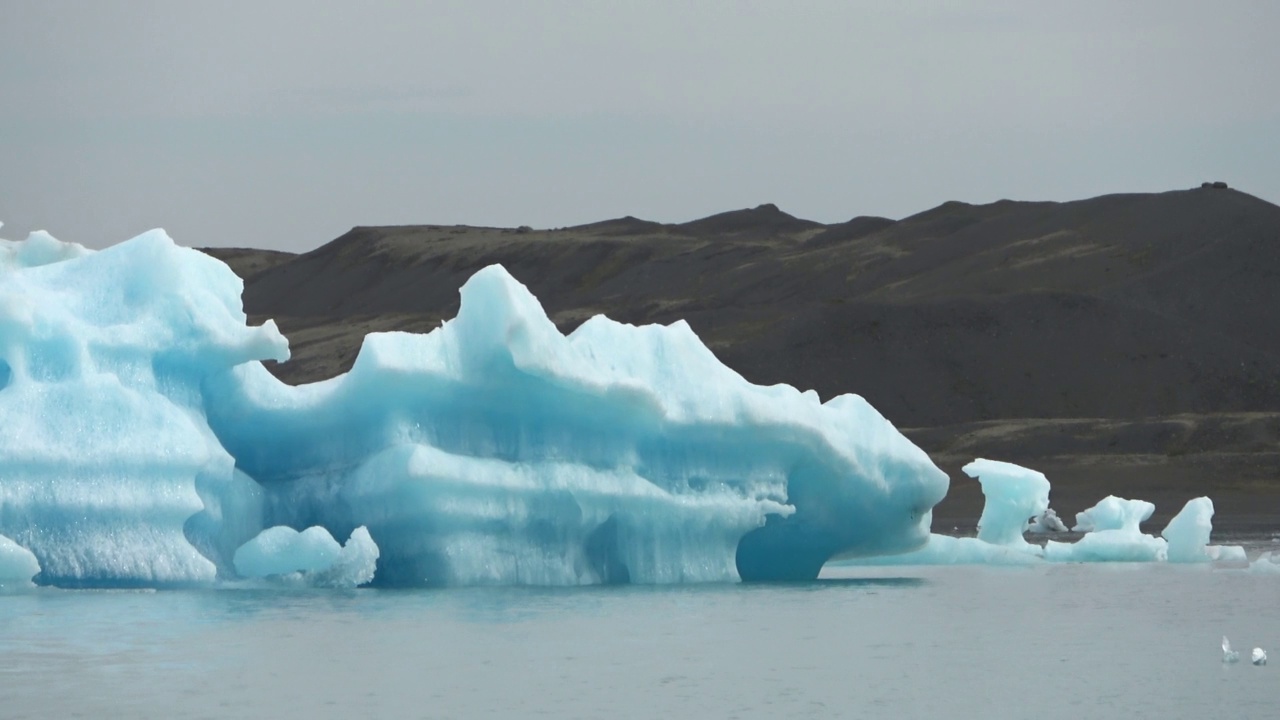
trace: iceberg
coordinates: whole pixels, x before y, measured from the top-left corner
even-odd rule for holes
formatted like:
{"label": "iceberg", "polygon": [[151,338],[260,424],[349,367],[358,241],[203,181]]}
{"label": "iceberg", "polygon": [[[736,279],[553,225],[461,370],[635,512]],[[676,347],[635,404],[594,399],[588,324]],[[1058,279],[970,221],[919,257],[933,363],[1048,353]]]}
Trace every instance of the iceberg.
{"label": "iceberg", "polygon": [[1160,535],[1168,542],[1168,561],[1178,563],[1208,562],[1212,560],[1207,549],[1212,529],[1211,521],[1214,511],[1212,501],[1206,497],[1191,499],[1178,514],[1173,518]]}
{"label": "iceberg", "polygon": [[320,525],[338,534],[366,525],[382,551],[377,581],[392,584],[555,584],[809,579],[836,553],[877,554],[914,549],[926,540],[932,506],[946,494],[947,476],[863,399],[849,394],[825,402],[788,386],[756,387],[719,362],[687,325],[632,327],[597,316],[566,337],[551,323],[534,297],[498,265],[479,271],[462,287],[459,315],[429,334],[370,334],[348,374],[298,389],[277,382],[260,364],[244,364],[206,384],[209,424],[242,469],[265,489],[268,523],[301,527]]}
{"label": "iceberg", "polygon": [[1161,533],[1168,543],[1168,561],[1175,563],[1189,563],[1212,562],[1223,564],[1248,564],[1248,559],[1243,547],[1210,545],[1214,507],[1209,497],[1201,497],[1190,500]]}
{"label": "iceberg", "polygon": [[1026,542],[1023,533],[1029,517],[1038,517],[1048,511],[1050,483],[1042,473],[1010,463],[983,459],[977,459],[962,468],[966,474],[979,480],[985,500],[978,526],[977,539],[995,545],[1011,547],[1022,551],[1039,552],[1039,547]]}
{"label": "iceberg", "polygon": [[0,272],[25,268],[36,267],[63,261],[89,254],[89,250],[78,244],[59,241],[43,230],[29,233],[26,241],[18,242],[0,239]]}
{"label": "iceberg", "polygon": [[0,587],[18,585],[30,585],[32,580],[40,571],[40,566],[36,558],[32,553],[5,536],[0,535]]}
{"label": "iceberg", "polygon": [[1154,504],[1146,501],[1125,499],[1113,495],[1105,498],[1092,507],[1077,514],[1072,531],[1084,533],[1114,530],[1136,530],[1139,524],[1150,519],[1155,509]]}
{"label": "iceberg", "polygon": [[[269,540],[285,538],[278,525],[315,536],[351,537],[352,553],[377,554],[374,582],[387,585],[555,584],[810,579],[832,555],[873,555],[914,550],[927,540],[932,508],[947,492],[948,477],[860,396],[844,395],[826,401],[788,386],[756,387],[719,362],[687,325],[632,327],[597,316],[566,336],[550,321],[534,296],[498,265],[481,270],[463,286],[459,316],[429,334],[383,333],[367,337],[351,372],[313,385],[290,387],[271,377],[260,361],[288,359],[288,344],[271,321],[250,328],[240,304],[241,282],[224,264],[197,251],[181,248],[159,229],[96,253],[40,235],[0,248],[0,446],[0,532],[31,552],[41,568],[37,582],[66,586],[173,586],[234,580],[270,567]],[[237,562],[257,547],[264,565]]]}
{"label": "iceberg", "polygon": [[1235,545],[1210,545],[1205,548],[1206,552],[1212,562],[1222,565],[1230,565],[1242,567],[1246,567],[1249,563],[1247,552],[1243,546]]}
{"label": "iceberg", "polygon": [[[1186,563],[1211,562],[1221,565],[1245,565],[1248,561],[1243,547],[1209,545],[1212,527],[1213,504],[1208,497],[1194,498],[1171,520],[1159,539],[1140,532],[1140,523],[1150,518],[1155,508],[1151,502],[1109,496],[1076,516],[1075,531],[1086,534],[1075,543],[1047,540],[1043,547],[1025,541],[1023,534],[1028,516],[1046,528],[1061,522],[1048,506],[1049,480],[1039,472],[1010,463],[978,459],[963,467],[964,472],[980,481],[985,500],[976,538],[931,534],[924,548],[899,555],[854,559],[836,558],[837,564],[888,566],[915,565],[1023,565],[1047,562],[1163,562]],[[1280,571],[1280,564],[1272,563],[1266,554],[1250,567],[1257,572]]]}
{"label": "iceberg", "polygon": [[1011,463],[978,458],[963,467],[963,471],[980,482],[985,500],[976,538],[960,538],[931,533],[925,546],[918,550],[898,555],[858,559],[838,558],[841,564],[868,565],[1022,565],[1040,562],[1041,548],[1024,540],[1023,531],[1029,517],[1038,516],[1048,511],[1050,483],[1042,473]]}
{"label": "iceberg", "polygon": [[1073,531],[1087,533],[1073,544],[1048,540],[1044,548],[1044,558],[1054,562],[1164,562],[1168,555],[1168,541],[1140,532],[1140,523],[1150,519],[1156,506],[1148,501],[1124,499],[1113,495],[1105,498],[1094,506],[1077,514]]}
{"label": "iceberg", "polygon": [[1252,572],[1270,574],[1280,574],[1280,557],[1276,557],[1272,551],[1265,551],[1258,556],[1253,562],[1249,564],[1248,569]]}
{"label": "iceberg", "polygon": [[1141,533],[1140,523],[1150,519],[1156,506],[1148,501],[1125,499],[1113,495],[1105,498],[1094,506],[1077,514],[1073,531],[1086,533],[1084,537],[1074,543],[1047,541],[1044,550],[1045,559],[1056,562],[1158,562],[1167,559],[1167,541]]}
{"label": "iceberg", "polygon": [[237,573],[244,578],[261,578],[280,577],[319,587],[355,587],[368,583],[374,578],[379,551],[365,527],[356,528],[345,545],[340,545],[323,527],[315,526],[300,532],[285,526],[276,526],[265,530],[236,550],[233,560]]}
{"label": "iceberg", "polygon": [[225,265],[194,250],[179,248],[161,231],[153,231],[96,254],[67,248],[38,233],[20,248],[6,247],[8,263],[0,269],[0,428],[0,532],[35,554],[41,568],[40,582],[63,585],[172,585],[213,581],[224,564],[196,549],[238,544],[246,538],[221,539],[224,529],[245,530],[201,515],[214,509],[221,494],[235,484],[234,460],[219,443],[204,418],[201,384],[211,375],[248,360],[288,358],[287,343],[272,323],[248,328],[238,298],[242,285]]}

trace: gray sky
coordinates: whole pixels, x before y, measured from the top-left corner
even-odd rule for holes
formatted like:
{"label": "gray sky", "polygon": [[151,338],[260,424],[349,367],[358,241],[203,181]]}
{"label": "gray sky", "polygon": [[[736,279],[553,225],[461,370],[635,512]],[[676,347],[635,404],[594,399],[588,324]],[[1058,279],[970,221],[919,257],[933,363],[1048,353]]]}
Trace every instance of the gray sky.
{"label": "gray sky", "polygon": [[866,213],[900,218],[949,200],[1072,199],[1113,192],[1167,190],[1218,178],[1272,202],[1280,202],[1280,2],[1173,0],[1074,2],[653,2],[343,2],[307,0],[237,2],[0,0],[0,236],[18,240],[33,228],[99,248],[159,225],[182,244],[311,249],[356,225],[426,223],[563,226],[630,214],[659,221],[680,221],[769,201],[796,215],[830,223]]}

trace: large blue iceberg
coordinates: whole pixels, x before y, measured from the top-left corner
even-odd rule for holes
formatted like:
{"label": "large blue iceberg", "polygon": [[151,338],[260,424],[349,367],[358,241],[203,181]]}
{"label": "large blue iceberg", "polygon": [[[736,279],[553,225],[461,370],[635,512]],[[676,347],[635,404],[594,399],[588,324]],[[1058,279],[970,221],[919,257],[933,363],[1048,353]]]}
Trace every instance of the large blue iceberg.
{"label": "large blue iceberg", "polygon": [[911,551],[928,540],[932,507],[947,493],[948,477],[862,398],[850,394],[826,401],[788,386],[756,387],[719,362],[686,325],[631,327],[597,316],[566,337],[552,324],[533,295],[498,265],[481,270],[464,285],[459,316],[429,334],[370,334],[349,374],[307,386],[289,387],[272,377],[259,361],[288,359],[288,344],[271,322],[250,328],[240,305],[241,281],[220,261],[176,245],[161,231],[154,231],[94,254],[43,235],[0,246],[0,532],[39,561],[38,583],[72,586],[171,586],[239,579],[237,550],[257,575],[307,555],[286,532],[268,528],[321,529],[333,544],[362,527],[355,568],[376,560],[375,583],[394,585],[649,583],[813,578],[832,555],[860,556]]}

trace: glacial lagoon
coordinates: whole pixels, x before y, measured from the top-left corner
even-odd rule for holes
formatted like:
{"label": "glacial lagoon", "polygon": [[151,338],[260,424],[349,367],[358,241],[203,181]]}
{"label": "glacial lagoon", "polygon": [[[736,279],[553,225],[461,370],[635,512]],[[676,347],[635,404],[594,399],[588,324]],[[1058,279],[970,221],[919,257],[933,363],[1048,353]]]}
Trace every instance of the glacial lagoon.
{"label": "glacial lagoon", "polygon": [[[1168,564],[1048,564],[1032,567],[826,568],[818,581],[783,585],[719,584],[553,588],[508,587],[404,590],[222,589],[182,591],[92,591],[34,588],[0,598],[0,716],[16,719],[55,717],[559,718],[998,717],[1074,718],[1269,717],[1280,707],[1280,666],[1223,665],[1218,645],[1224,633],[1240,648],[1280,648],[1280,615],[1275,612],[1279,576],[1245,570]],[[1243,539],[1253,552],[1271,541]]]}

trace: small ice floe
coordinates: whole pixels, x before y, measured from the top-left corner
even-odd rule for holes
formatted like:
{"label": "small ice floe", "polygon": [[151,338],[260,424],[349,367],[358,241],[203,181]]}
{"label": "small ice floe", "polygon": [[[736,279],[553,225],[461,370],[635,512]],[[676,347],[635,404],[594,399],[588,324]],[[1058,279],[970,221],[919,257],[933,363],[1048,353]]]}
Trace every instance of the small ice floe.
{"label": "small ice floe", "polygon": [[380,551],[364,525],[354,529],[345,545],[340,545],[324,527],[314,526],[300,532],[288,526],[276,526],[263,531],[237,549],[233,559],[236,572],[244,578],[275,578],[287,584],[299,584],[317,587],[333,587],[354,588],[373,580]]}
{"label": "small ice floe", "polygon": [[1223,636],[1222,641],[1223,663],[1235,663],[1239,661],[1239,652],[1232,650],[1231,645],[1227,637]]}
{"label": "small ice floe", "polygon": [[1258,666],[1266,665],[1267,661],[1267,654],[1262,648],[1253,648],[1251,656],[1251,661],[1253,665]]}
{"label": "small ice floe", "polygon": [[30,585],[33,577],[41,572],[41,568],[35,556],[28,550],[7,537],[0,535],[0,586],[11,585]]}
{"label": "small ice floe", "polygon": [[1265,551],[1249,565],[1249,570],[1255,572],[1276,573],[1280,573],[1280,557],[1276,557],[1271,551]]}

